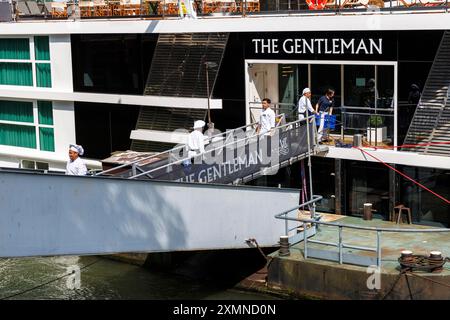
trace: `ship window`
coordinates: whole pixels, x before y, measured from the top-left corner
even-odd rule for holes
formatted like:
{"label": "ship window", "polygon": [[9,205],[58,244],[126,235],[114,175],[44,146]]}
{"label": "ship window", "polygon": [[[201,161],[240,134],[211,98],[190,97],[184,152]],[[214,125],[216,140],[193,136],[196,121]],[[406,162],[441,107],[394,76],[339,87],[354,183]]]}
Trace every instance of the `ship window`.
{"label": "ship window", "polygon": [[22,147],[31,148],[36,148],[36,132],[33,126],[16,125],[10,124],[6,124],[2,123],[0,126],[0,144],[5,145]]}
{"label": "ship window", "polygon": [[38,104],[38,108],[39,124],[49,125],[53,125],[53,117],[52,102],[50,101],[38,101],[37,104]]}
{"label": "ship window", "polygon": [[48,36],[36,36],[34,37],[35,51],[35,59],[38,60],[50,60],[49,40]]}
{"label": "ship window", "polygon": [[32,63],[12,63],[0,62],[0,84],[5,85],[33,86],[32,67]]}
{"label": "ship window", "polygon": [[52,87],[51,75],[50,54],[50,45],[48,36],[37,36],[33,38],[29,37],[23,38],[0,38],[0,85],[5,85],[45,87]]}
{"label": "ship window", "polygon": [[33,106],[32,102],[0,100],[0,120],[12,121],[23,122],[33,122]]}
{"label": "ship window", "polygon": [[0,145],[5,145],[29,148],[39,149],[43,151],[55,151],[53,110],[51,101],[38,101],[35,103],[31,101],[14,101],[0,100]]}
{"label": "ship window", "polygon": [[29,60],[30,58],[29,40],[26,38],[21,38],[17,39],[11,38],[7,38],[5,39],[0,39],[0,59],[12,59]]}
{"label": "ship window", "polygon": [[40,87],[51,87],[51,77],[50,64],[48,63],[36,63],[36,74],[37,86]]}
{"label": "ship window", "polygon": [[39,131],[40,149],[44,151],[55,151],[54,140],[54,128],[41,127],[40,126]]}

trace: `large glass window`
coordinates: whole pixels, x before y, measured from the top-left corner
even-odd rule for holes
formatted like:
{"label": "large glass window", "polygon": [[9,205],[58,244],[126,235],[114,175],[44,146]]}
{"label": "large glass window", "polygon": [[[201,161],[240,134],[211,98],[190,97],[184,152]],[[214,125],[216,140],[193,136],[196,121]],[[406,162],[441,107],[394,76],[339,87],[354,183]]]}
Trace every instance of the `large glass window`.
{"label": "large glass window", "polygon": [[[35,102],[29,101],[18,101],[0,100],[0,145],[6,145],[29,148],[38,148],[45,151],[55,151],[53,121],[52,101],[39,101]],[[37,117],[33,116],[37,113]]]}
{"label": "large glass window", "polygon": [[335,106],[339,106],[340,104],[341,95],[340,91],[341,85],[341,65],[311,65],[311,79],[312,101],[314,109],[316,104],[320,97],[324,95],[327,89],[331,89],[335,90]]}
{"label": "large glass window", "polygon": [[13,38],[0,39],[0,59],[15,59],[26,60],[30,59],[29,40],[26,38],[13,39]]}
{"label": "large glass window", "polygon": [[0,62],[0,85],[10,85],[29,86],[33,86],[32,67],[32,63],[14,63]]}
{"label": "large glass window", "polygon": [[375,105],[376,90],[375,75],[375,66],[359,65],[344,65],[344,106],[369,107],[374,107]]}
{"label": "large glass window", "polygon": [[[400,203],[410,208],[414,223],[446,227],[450,227],[450,207],[434,195],[408,180],[399,176],[400,198]],[[402,172],[446,199],[450,199],[450,190],[448,186],[450,185],[450,171],[441,170],[432,168],[409,167],[405,166],[400,168]]]}
{"label": "large glass window", "polygon": [[[30,38],[20,38],[16,39],[12,38],[0,38],[0,85],[32,86],[43,87],[52,87],[51,76],[50,51],[49,40],[49,36],[36,36],[34,39],[34,52],[30,50]],[[33,64],[36,70],[36,83],[33,82]]]}
{"label": "large glass window", "polygon": [[374,211],[375,209],[377,216],[386,220],[389,216],[389,170],[380,164],[376,164],[357,161],[345,161],[346,165],[345,169],[347,173],[346,176],[347,199],[346,201],[348,214],[360,216],[363,214],[364,203],[372,203]]}

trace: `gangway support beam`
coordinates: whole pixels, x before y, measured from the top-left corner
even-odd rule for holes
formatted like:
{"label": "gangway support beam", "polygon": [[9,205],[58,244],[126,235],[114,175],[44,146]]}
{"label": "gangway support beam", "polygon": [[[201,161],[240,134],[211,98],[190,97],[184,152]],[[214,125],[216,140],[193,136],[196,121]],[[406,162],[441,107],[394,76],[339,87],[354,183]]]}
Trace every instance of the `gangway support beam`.
{"label": "gangway support beam", "polygon": [[184,183],[161,181],[95,177],[84,177],[44,174],[27,174],[15,172],[0,171],[0,199],[1,203],[0,226],[0,257],[105,254],[124,252],[160,252],[217,249],[248,248],[245,239],[254,238],[263,247],[276,245],[280,235],[284,234],[284,222],[278,219],[274,221],[273,214],[293,207],[299,203],[298,190],[287,189]]}

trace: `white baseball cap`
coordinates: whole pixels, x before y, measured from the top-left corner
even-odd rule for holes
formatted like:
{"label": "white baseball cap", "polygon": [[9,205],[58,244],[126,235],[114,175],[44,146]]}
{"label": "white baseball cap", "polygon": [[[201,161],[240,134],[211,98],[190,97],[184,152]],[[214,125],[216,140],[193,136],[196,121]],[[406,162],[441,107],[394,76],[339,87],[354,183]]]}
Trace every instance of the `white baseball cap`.
{"label": "white baseball cap", "polygon": [[308,88],[304,88],[302,94],[303,95],[310,92],[312,91]]}
{"label": "white baseball cap", "polygon": [[206,124],[205,122],[201,120],[198,120],[194,122],[194,124],[193,128],[195,129],[199,128],[203,128]]}

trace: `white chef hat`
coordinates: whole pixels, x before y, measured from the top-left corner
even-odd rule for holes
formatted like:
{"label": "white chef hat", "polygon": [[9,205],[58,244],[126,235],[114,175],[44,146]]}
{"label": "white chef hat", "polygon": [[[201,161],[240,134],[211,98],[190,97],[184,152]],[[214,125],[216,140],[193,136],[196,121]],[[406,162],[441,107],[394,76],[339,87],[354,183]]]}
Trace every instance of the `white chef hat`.
{"label": "white chef hat", "polygon": [[81,145],[71,144],[70,143],[69,150],[71,150],[78,153],[81,157],[84,153],[84,150],[82,146]]}
{"label": "white chef hat", "polygon": [[308,88],[304,88],[302,94],[303,95],[310,92],[312,91]]}
{"label": "white chef hat", "polygon": [[193,128],[195,129],[199,128],[203,128],[206,124],[205,122],[201,120],[198,120],[194,122],[194,124]]}

